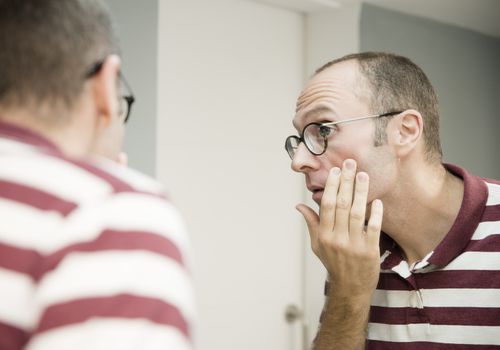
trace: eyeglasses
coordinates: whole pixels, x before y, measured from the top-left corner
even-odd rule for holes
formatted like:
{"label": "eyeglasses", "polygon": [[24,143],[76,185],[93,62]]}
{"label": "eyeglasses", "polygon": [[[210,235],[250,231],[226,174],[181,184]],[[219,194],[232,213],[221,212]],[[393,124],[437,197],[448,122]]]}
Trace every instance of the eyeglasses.
{"label": "eyeglasses", "polygon": [[396,115],[402,113],[402,111],[394,111],[381,114],[372,115],[333,122],[320,123],[316,122],[310,123],[305,126],[300,136],[292,135],[287,137],[285,143],[285,149],[292,160],[300,143],[303,142],[310,153],[316,156],[322,155],[326,151],[328,144],[328,139],[335,131],[334,125],[374,118],[378,118]]}
{"label": "eyeglasses", "polygon": [[[129,84],[121,72],[119,72],[119,77],[122,83],[124,88],[128,93],[128,94],[120,96],[119,103],[119,118],[123,120],[124,124],[128,121],[132,105],[134,103],[135,99]],[[101,60],[95,64],[89,69],[85,75],[86,79],[90,78],[96,74],[101,70],[104,60]]]}

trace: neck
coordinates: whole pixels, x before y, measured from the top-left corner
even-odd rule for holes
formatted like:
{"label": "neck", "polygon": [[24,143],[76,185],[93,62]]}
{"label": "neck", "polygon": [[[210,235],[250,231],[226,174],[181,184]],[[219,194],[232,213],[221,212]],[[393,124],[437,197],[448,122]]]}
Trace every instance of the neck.
{"label": "neck", "polygon": [[464,188],[462,180],[449,173],[442,165],[419,164],[415,167],[408,167],[402,166],[400,178],[405,179],[402,183],[398,183],[389,198],[384,199],[384,214],[383,229],[400,247],[405,258],[410,264],[421,259],[434,250],[451,228],[456,218],[461,206]]}
{"label": "neck", "polygon": [[90,128],[83,128],[82,121],[77,118],[72,118],[69,116],[63,116],[69,119],[61,123],[48,123],[45,117],[26,109],[0,109],[0,116],[2,120],[8,123],[31,130],[44,137],[53,143],[66,155],[74,157],[80,157],[88,155],[90,148],[91,134],[84,131]]}

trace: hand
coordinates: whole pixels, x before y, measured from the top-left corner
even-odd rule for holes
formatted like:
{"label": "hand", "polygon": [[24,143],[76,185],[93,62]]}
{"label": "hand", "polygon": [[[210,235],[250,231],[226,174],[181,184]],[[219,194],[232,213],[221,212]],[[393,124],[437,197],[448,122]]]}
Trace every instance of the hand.
{"label": "hand", "polygon": [[123,165],[121,166],[127,167],[128,165],[128,155],[124,152],[120,152],[118,155],[116,160],[118,164]]}
{"label": "hand", "polygon": [[365,216],[369,184],[368,174],[361,172],[356,175],[356,161],[349,159],[344,162],[342,171],[338,168],[331,168],[325,187],[321,203],[319,216],[309,207],[301,204],[296,207],[305,218],[310,236],[312,249],[322,262],[329,272],[330,280],[331,296],[349,299],[356,296],[362,296],[366,299],[370,298],[377,285],[380,269],[380,259],[379,242],[383,212],[382,202],[378,200],[372,201],[370,218],[365,231]]}

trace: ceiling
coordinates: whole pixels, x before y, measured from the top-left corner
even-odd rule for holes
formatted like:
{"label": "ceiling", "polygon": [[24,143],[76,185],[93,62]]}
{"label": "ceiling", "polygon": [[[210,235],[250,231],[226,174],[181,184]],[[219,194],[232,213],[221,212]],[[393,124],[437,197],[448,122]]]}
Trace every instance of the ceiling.
{"label": "ceiling", "polygon": [[252,0],[258,2],[265,3],[297,11],[308,13],[327,9],[328,8],[339,8],[350,4],[362,2],[409,14],[423,17],[469,29],[491,36],[500,37],[500,0]]}

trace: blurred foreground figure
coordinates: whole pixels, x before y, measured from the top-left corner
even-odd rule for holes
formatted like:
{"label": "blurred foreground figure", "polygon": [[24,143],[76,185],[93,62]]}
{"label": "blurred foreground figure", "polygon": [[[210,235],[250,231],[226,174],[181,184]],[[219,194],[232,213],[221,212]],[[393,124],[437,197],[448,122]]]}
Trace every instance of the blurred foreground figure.
{"label": "blurred foreground figure", "polygon": [[[165,197],[161,186],[153,180],[106,158],[119,161],[124,129],[134,99],[120,69],[119,50],[108,12],[98,0],[0,0],[0,350],[29,349],[35,350],[84,349],[192,349],[193,294],[189,270],[188,244],[181,218]],[[97,153],[107,158],[89,157]]]}

